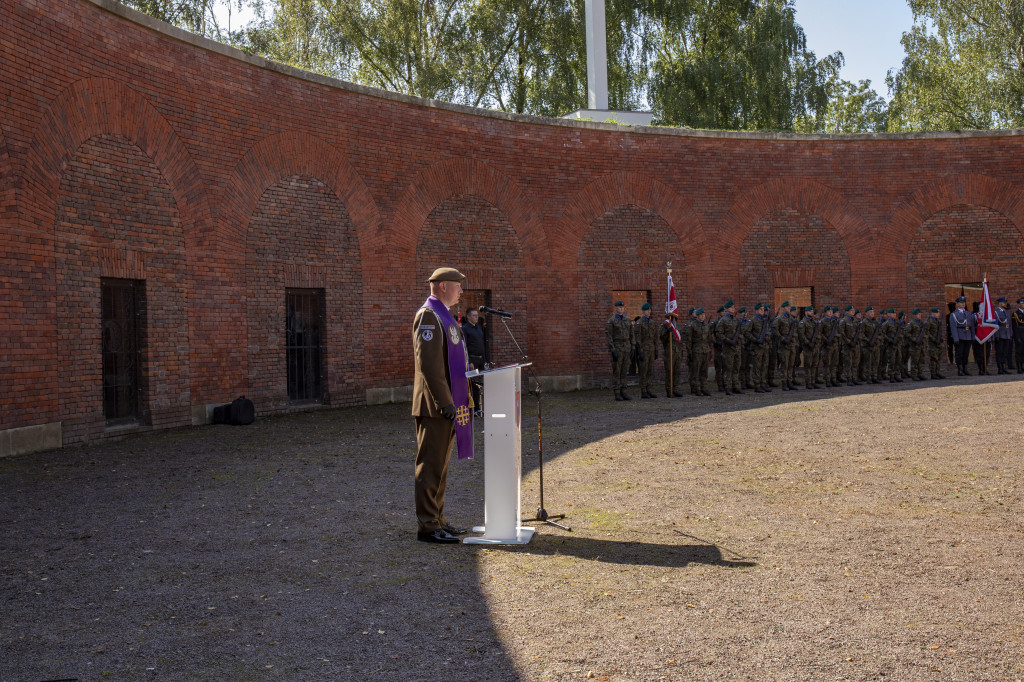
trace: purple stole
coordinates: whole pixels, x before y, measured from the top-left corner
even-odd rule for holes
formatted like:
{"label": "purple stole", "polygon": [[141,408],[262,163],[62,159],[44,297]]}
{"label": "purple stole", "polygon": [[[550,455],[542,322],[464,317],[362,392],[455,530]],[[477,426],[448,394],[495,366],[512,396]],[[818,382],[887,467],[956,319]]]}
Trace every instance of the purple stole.
{"label": "purple stole", "polygon": [[469,407],[469,391],[466,376],[468,357],[460,328],[445,305],[434,296],[429,296],[423,306],[433,311],[437,317],[443,330],[447,345],[449,383],[456,411],[455,426],[458,459],[473,458],[474,437],[472,428],[473,420],[472,411]]}

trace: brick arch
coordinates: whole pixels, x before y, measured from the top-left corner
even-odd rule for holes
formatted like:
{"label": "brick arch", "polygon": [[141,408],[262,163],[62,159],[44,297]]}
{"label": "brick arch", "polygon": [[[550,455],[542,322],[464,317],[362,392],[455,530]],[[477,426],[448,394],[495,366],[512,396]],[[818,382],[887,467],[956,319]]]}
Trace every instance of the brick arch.
{"label": "brick arch", "polygon": [[507,217],[520,243],[528,268],[538,268],[550,263],[545,233],[530,199],[524,194],[516,182],[492,167],[475,159],[460,157],[439,162],[420,173],[408,187],[399,201],[389,236],[389,246],[392,250],[393,265],[400,268],[414,262],[421,229],[427,218],[441,202],[453,196],[464,195],[477,196],[491,204]]}
{"label": "brick arch", "polygon": [[[333,342],[344,336],[343,331],[355,326],[361,339],[365,331],[364,322],[372,316],[371,308],[385,293],[373,265],[383,257],[384,244],[379,210],[363,180],[339,150],[322,139],[308,133],[288,132],[267,137],[250,148],[237,164],[227,184],[221,239],[226,247],[239,243],[247,246],[236,255],[247,260],[240,272],[251,272],[255,264],[248,262],[254,246],[251,242],[254,214],[269,192],[279,190],[283,182],[295,180],[307,188],[302,192],[317,205],[318,215],[331,215],[354,232],[358,253],[350,255],[359,266],[354,270],[358,283],[340,275],[352,268],[331,268],[328,264],[303,262],[294,258],[272,277],[274,285],[327,289],[328,375],[332,403],[345,404],[357,402],[355,395],[363,389],[367,368],[380,361],[378,344],[371,344],[364,355],[344,346],[356,343],[347,337],[335,347]],[[247,309],[239,323],[247,336],[247,346],[262,346],[258,339],[252,338],[254,319],[273,319],[274,310],[264,310],[269,300],[266,296],[253,298],[260,310]],[[252,377],[259,366],[259,361],[246,369],[250,388],[261,391],[265,408],[276,410],[288,407],[279,386],[258,388]],[[240,352],[238,362],[245,364],[260,355],[250,348],[249,353]],[[361,361],[357,369],[341,361],[349,351]],[[358,290],[356,300],[338,300],[336,295],[343,290],[354,296],[353,287]],[[320,183],[338,204],[332,205],[317,187]],[[273,329],[263,329],[274,338],[280,335]],[[346,326],[339,321],[342,313],[350,321]],[[247,290],[247,302],[253,292]]]}
{"label": "brick arch", "polygon": [[[819,216],[824,222],[824,228],[837,233],[848,260],[848,270],[843,278],[847,282],[858,281],[857,272],[864,273],[875,265],[875,259],[869,258],[877,252],[871,231],[841,193],[816,181],[803,178],[778,178],[761,184],[748,191],[735,201],[726,215],[720,232],[719,249],[723,262],[733,253],[737,259],[747,245],[752,232],[764,228],[763,222],[788,212],[810,217]],[[800,268],[798,263],[793,263],[793,267],[771,275],[776,286],[810,286],[821,267]],[[723,286],[742,288],[744,284],[742,269],[737,269],[736,274],[740,279],[734,282],[721,282]]]}
{"label": "brick arch", "polygon": [[209,246],[207,239],[212,221],[202,178],[185,145],[168,122],[146,98],[124,83],[107,78],[86,78],[71,84],[51,103],[34,134],[21,181],[22,213],[26,222],[45,234],[52,233],[58,190],[64,169],[72,156],[86,140],[105,133],[121,135],[141,150],[156,166],[166,180],[179,211],[186,242],[190,249]]}
{"label": "brick arch", "polygon": [[[677,235],[682,246],[686,267],[701,271],[710,266],[710,256],[705,231],[692,208],[692,203],[661,182],[649,176],[634,172],[615,172],[603,176],[588,184],[570,200],[558,225],[553,228],[552,249],[563,252],[559,262],[574,263],[585,235],[599,217],[621,206],[636,206],[662,218],[670,230]],[[677,272],[675,278],[682,274]]]}
{"label": "brick arch", "polygon": [[220,231],[221,241],[228,247],[246,240],[250,216],[266,190],[285,177],[304,175],[316,178],[331,188],[348,212],[359,240],[360,256],[365,263],[381,255],[385,246],[382,233],[379,209],[362,179],[340,151],[324,140],[308,133],[288,132],[267,137],[251,147],[235,166],[227,185],[223,226]]}
{"label": "brick arch", "polygon": [[1024,236],[1024,193],[1014,184],[981,174],[959,174],[934,181],[912,193],[895,209],[889,222],[888,251],[908,259],[910,246],[925,221],[938,212],[959,205],[979,206],[990,209],[1007,217]]}

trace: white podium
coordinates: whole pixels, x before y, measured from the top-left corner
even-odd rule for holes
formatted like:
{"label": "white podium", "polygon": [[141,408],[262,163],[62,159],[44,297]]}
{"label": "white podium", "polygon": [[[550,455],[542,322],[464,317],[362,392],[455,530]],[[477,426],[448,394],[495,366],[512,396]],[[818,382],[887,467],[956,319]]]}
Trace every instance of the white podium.
{"label": "white podium", "polygon": [[521,477],[521,368],[533,363],[523,363],[483,371],[475,370],[467,373],[467,377],[483,376],[484,385],[484,459],[485,493],[484,526],[472,527],[474,533],[483,533],[483,537],[468,537],[462,542],[472,544],[527,544],[533,536],[535,528],[520,525],[521,515],[520,499]]}

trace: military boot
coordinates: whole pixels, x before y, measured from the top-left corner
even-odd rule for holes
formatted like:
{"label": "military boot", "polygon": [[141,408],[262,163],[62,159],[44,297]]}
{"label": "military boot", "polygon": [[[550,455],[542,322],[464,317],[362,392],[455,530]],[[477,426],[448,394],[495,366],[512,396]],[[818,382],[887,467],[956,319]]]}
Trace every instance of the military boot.
{"label": "military boot", "polygon": [[631,397],[627,394],[626,393],[624,389],[619,392],[619,396],[620,395],[622,400],[627,401],[631,400]]}
{"label": "military boot", "polygon": [[625,399],[622,396],[621,391],[615,389],[614,394],[616,402],[617,401],[621,401]]}

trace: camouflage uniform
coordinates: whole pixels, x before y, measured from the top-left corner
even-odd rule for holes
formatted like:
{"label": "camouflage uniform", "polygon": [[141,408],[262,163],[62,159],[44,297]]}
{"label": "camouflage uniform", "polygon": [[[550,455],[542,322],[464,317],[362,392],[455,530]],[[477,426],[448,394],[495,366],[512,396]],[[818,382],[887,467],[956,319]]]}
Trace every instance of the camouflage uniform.
{"label": "camouflage uniform", "polygon": [[822,338],[822,361],[825,385],[831,387],[838,384],[839,357],[839,320],[836,316],[826,317],[820,322],[820,331]]}
{"label": "camouflage uniform", "polygon": [[898,365],[899,326],[896,320],[887,317],[882,323],[878,333],[881,338],[880,345],[884,353],[884,359],[880,360],[881,379],[887,378],[892,382],[901,381]]}
{"label": "camouflage uniform", "polygon": [[799,336],[797,332],[798,321],[786,312],[781,312],[775,319],[772,328],[773,340],[777,342],[781,374],[781,385],[784,390],[794,390],[794,369],[799,346]]}
{"label": "camouflage uniform", "polygon": [[861,324],[853,318],[853,311],[847,311],[840,323],[840,343],[843,355],[842,360],[842,372],[849,385],[859,385],[858,375],[860,358],[860,346]]}
{"label": "camouflage uniform", "polygon": [[[906,332],[905,336],[909,344],[910,376],[919,381],[923,380],[922,371],[922,362],[926,355],[928,343],[925,333],[926,327],[925,322],[914,317],[906,326]],[[916,316],[919,311],[912,314]]]}
{"label": "camouflage uniform", "polygon": [[[721,374],[721,386],[726,394],[737,393],[743,393],[739,373],[741,345],[740,334],[740,321],[731,314],[727,313],[719,319],[715,327],[716,343],[721,350],[716,353],[716,375]],[[721,359],[721,365],[717,364]]]}
{"label": "camouflage uniform", "polygon": [[879,320],[866,316],[861,323],[861,350],[859,376],[862,382],[879,383],[878,375],[879,355],[879,349],[881,340],[880,325]]}
{"label": "camouflage uniform", "polygon": [[[818,372],[822,340],[820,323],[809,314],[799,325],[800,344],[803,350],[805,377],[805,387],[809,389],[817,388]],[[813,307],[804,312],[813,313]]]}
{"label": "camouflage uniform", "polygon": [[646,312],[634,325],[634,339],[638,362],[639,383],[642,397],[654,397],[650,390],[650,386],[653,375],[654,360],[657,358],[658,324],[647,316]]}
{"label": "camouflage uniform", "polygon": [[925,322],[925,328],[924,337],[927,344],[927,350],[929,363],[930,379],[944,378],[940,371],[942,353],[943,349],[943,337],[945,328],[940,319],[937,312],[933,312]]}
{"label": "camouflage uniform", "polygon": [[630,320],[623,315],[615,314],[606,322],[606,338],[612,361],[613,383],[613,389],[616,395],[616,399],[629,399],[624,393],[630,357],[630,352],[633,346],[633,326]]}
{"label": "camouflage uniform", "polygon": [[771,341],[770,328],[770,320],[759,311],[750,321],[745,330],[745,336],[744,343],[745,347],[750,349],[750,360],[753,386],[756,392],[769,392],[767,372],[768,354]]}
{"label": "camouflage uniform", "polygon": [[691,392],[696,395],[707,394],[708,359],[711,348],[709,341],[710,333],[709,325],[695,318],[689,325],[688,354],[690,361],[689,367]]}

